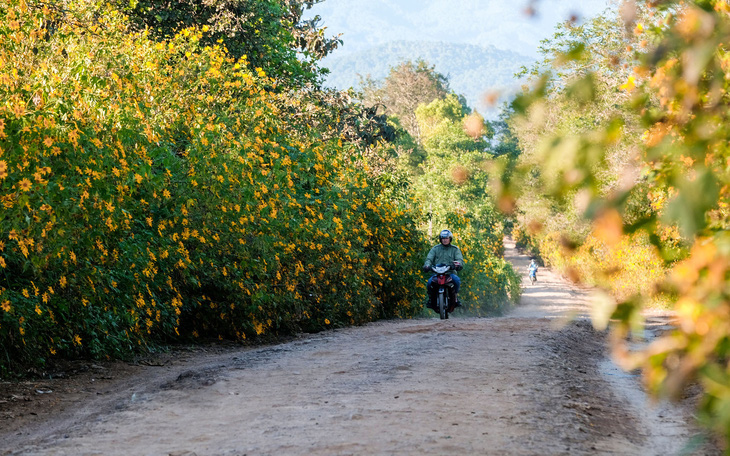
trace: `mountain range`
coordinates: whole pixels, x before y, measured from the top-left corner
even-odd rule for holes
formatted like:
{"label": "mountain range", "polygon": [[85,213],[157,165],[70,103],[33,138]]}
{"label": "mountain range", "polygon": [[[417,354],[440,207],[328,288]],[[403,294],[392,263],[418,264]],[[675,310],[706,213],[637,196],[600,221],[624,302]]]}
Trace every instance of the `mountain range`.
{"label": "mountain range", "polygon": [[336,51],[321,62],[321,66],[331,70],[325,82],[326,86],[344,90],[351,87],[358,89],[362,78],[369,77],[376,80],[380,80],[388,76],[390,69],[403,61],[415,61],[421,59],[434,66],[435,70],[448,78],[451,90],[465,97],[470,107],[477,110],[487,118],[496,118],[500,102],[495,107],[485,100],[485,94],[496,92],[500,94],[500,100],[505,100],[519,88],[519,82],[514,75],[524,66],[528,66],[534,62],[533,58],[512,51],[499,49],[491,45],[481,46],[471,44],[424,41],[410,41],[400,40],[385,43],[363,50],[340,55]]}

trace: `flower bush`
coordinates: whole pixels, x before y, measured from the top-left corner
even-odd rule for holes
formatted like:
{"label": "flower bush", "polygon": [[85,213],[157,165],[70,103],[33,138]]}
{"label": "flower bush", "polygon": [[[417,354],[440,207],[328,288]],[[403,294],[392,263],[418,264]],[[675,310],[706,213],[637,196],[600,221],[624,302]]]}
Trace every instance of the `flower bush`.
{"label": "flower bush", "polygon": [[308,331],[388,317],[409,317],[419,312],[423,290],[418,268],[425,243],[407,206],[382,198],[383,193],[351,159],[358,152],[342,140],[324,140],[318,130],[290,128],[278,107],[285,94],[261,69],[249,68],[245,56],[234,62],[222,48],[200,45],[205,29],[186,29],[164,43],[153,41],[144,33],[129,33],[124,16],[91,0],[72,3],[65,11],[33,6],[21,1],[0,0],[0,297],[0,373],[57,356],[121,357],[161,342],[200,337],[243,338],[269,333]]}

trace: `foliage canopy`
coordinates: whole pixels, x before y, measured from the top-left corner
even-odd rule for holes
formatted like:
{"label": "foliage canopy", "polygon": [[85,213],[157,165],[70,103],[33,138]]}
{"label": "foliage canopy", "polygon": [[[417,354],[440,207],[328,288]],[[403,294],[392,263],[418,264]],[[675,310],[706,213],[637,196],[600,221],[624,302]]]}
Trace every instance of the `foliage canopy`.
{"label": "foliage canopy", "polygon": [[405,61],[391,68],[388,77],[381,81],[377,81],[367,78],[362,82],[363,90],[363,103],[372,106],[382,106],[386,115],[397,117],[407,132],[418,141],[421,135],[416,117],[416,110],[419,105],[429,103],[435,100],[443,98],[450,92],[447,77],[437,72],[422,59],[415,62]]}
{"label": "foliage canopy", "polygon": [[326,38],[317,17],[307,21],[301,20],[304,11],[320,1],[300,0],[185,0],[176,1],[173,8],[167,0],[135,0],[131,1],[113,0],[113,4],[128,15],[133,29],[148,30],[151,36],[157,39],[168,39],[183,29],[194,26],[207,28],[207,33],[201,37],[201,44],[210,46],[221,45],[236,59],[246,56],[252,68],[261,68],[280,83],[295,85],[317,81],[320,72],[315,62],[330,53],[342,43],[339,37]]}

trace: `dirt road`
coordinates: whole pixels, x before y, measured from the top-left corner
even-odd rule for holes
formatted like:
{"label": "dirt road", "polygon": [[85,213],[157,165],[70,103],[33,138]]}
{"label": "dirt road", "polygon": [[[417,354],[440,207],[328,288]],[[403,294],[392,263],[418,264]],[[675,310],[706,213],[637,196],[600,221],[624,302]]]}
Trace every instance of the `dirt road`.
{"label": "dirt road", "polygon": [[[107,365],[96,365],[73,377],[83,384],[64,390],[63,381],[27,384],[29,392],[16,392],[15,399],[28,397],[26,409],[9,409],[10,398],[0,405],[0,454],[37,455],[291,455],[483,454],[490,455],[679,455],[696,433],[686,406],[649,406],[636,376],[618,371],[606,357],[604,335],[594,332],[586,318],[587,295],[544,269],[536,285],[526,285],[522,304],[507,316],[489,319],[454,316],[448,321],[429,319],[384,322],[297,338],[285,344],[251,349],[227,349],[195,353],[159,361],[156,366],[131,366],[123,373]],[[524,271],[528,260],[507,244],[507,258]],[[707,445],[686,454],[720,454]],[[659,326],[665,323],[659,315],[652,321]]]}

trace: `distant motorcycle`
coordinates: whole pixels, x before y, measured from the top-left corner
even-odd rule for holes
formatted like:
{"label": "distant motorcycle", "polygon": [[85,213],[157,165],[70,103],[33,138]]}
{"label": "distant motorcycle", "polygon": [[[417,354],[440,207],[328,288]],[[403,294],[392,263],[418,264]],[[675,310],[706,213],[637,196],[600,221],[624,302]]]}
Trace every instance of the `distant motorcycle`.
{"label": "distant motorcycle", "polygon": [[436,307],[439,313],[441,319],[449,319],[449,312],[453,312],[454,308],[452,304],[455,302],[454,295],[454,288],[455,284],[451,276],[451,272],[455,270],[451,264],[439,264],[431,267],[430,270],[437,276],[433,283],[433,286],[438,288],[436,299]]}

